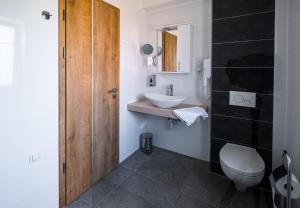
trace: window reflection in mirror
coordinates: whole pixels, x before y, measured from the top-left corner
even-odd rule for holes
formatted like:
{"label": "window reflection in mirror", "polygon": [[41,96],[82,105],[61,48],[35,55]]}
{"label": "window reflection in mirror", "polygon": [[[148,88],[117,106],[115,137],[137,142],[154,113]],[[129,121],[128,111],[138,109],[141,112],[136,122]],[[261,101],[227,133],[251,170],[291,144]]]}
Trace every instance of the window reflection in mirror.
{"label": "window reflection in mirror", "polygon": [[16,83],[17,77],[22,78],[23,69],[25,56],[25,27],[24,22],[21,21],[0,16],[0,88],[5,87],[12,87]]}
{"label": "window reflection in mirror", "polygon": [[6,25],[0,25],[0,85],[5,86],[7,86],[12,85],[13,79],[13,71],[14,59],[15,31],[13,27]]}
{"label": "window reflection in mirror", "polygon": [[165,27],[157,31],[157,49],[156,62],[158,72],[173,73],[186,73],[190,72],[190,31],[190,25],[180,25],[178,26]]}

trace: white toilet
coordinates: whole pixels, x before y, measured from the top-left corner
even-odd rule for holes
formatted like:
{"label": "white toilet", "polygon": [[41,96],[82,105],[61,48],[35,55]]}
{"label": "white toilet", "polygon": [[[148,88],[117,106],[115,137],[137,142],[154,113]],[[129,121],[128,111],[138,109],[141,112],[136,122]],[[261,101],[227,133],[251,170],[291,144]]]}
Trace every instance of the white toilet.
{"label": "white toilet", "polygon": [[221,150],[219,154],[222,169],[226,176],[235,183],[235,186],[238,191],[245,191],[249,187],[255,186],[261,182],[264,176],[265,168],[265,164],[263,160],[254,148],[247,147],[235,144],[227,143]]}

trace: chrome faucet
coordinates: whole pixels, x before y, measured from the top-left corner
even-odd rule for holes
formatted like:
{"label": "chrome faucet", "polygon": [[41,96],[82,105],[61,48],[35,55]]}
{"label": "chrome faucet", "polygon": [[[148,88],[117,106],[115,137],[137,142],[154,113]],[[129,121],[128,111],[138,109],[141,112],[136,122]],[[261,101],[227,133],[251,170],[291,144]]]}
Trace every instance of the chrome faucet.
{"label": "chrome faucet", "polygon": [[173,96],[173,84],[169,84],[167,87],[167,95],[169,96]]}

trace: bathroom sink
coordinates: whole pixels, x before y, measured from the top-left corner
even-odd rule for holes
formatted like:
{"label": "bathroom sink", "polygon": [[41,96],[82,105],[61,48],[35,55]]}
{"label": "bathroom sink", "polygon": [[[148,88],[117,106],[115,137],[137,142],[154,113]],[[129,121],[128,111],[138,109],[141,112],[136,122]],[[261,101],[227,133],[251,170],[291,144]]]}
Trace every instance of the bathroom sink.
{"label": "bathroom sink", "polygon": [[181,104],[186,98],[187,97],[179,96],[169,96],[161,94],[153,93],[146,93],[145,96],[152,104],[158,107],[163,108],[170,108],[175,107]]}

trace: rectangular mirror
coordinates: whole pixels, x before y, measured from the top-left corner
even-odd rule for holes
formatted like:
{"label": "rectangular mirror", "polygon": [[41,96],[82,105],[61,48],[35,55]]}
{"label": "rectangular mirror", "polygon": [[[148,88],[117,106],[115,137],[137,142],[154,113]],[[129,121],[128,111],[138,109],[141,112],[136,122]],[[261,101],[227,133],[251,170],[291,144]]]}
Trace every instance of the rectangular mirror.
{"label": "rectangular mirror", "polygon": [[157,30],[157,54],[155,58],[157,70],[158,73],[189,73],[191,70],[191,25],[187,24],[185,25],[181,25],[165,27],[161,28]]}

